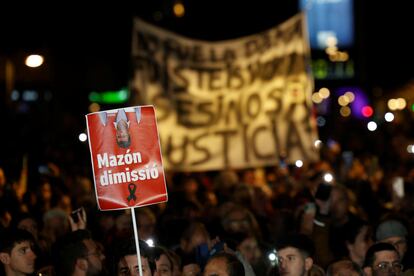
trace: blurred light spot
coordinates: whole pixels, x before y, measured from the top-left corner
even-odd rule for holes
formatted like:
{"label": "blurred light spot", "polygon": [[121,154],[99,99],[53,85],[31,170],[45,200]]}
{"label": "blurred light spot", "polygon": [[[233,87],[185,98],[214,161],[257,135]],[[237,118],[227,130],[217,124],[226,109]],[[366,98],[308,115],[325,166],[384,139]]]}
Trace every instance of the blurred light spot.
{"label": "blurred light spot", "polygon": [[36,101],[38,98],[38,92],[34,90],[25,90],[24,92],[23,90],[23,93],[22,97],[24,101]]}
{"label": "blurred light spot", "polygon": [[26,58],[25,62],[26,66],[34,68],[37,67],[41,66],[43,64],[44,60],[43,56],[34,54],[35,55],[30,55]]}
{"label": "blurred light spot", "polygon": [[342,106],[340,109],[340,113],[343,117],[347,117],[351,115],[351,111],[350,107],[346,106]]}
{"label": "blurred light spot", "polygon": [[407,148],[407,152],[410,153],[414,153],[414,145],[408,145]]}
{"label": "blurred light spot", "polygon": [[322,145],[322,141],[320,140],[316,140],[314,143],[315,148],[320,148]]}
{"label": "blurred light spot", "polygon": [[312,101],[317,104],[321,103],[323,99],[322,99],[321,95],[317,92],[316,92],[312,94]]}
{"label": "blurred light spot", "polygon": [[325,173],[323,177],[325,182],[330,183],[333,181],[333,175],[330,173]]}
{"label": "blurred light spot", "polygon": [[321,88],[319,91],[319,94],[321,98],[325,99],[329,97],[330,96],[330,92],[329,89],[324,87],[325,88]]}
{"label": "blurred light spot", "polygon": [[321,127],[325,126],[326,122],[326,119],[322,116],[318,116],[317,119],[317,124],[320,128]]}
{"label": "blurred light spot", "polygon": [[338,104],[342,106],[346,106],[349,102],[349,99],[345,96],[343,95],[339,97],[338,100]]}
{"label": "blurred light spot", "polygon": [[395,101],[397,101],[397,108],[401,110],[403,110],[406,106],[407,104],[405,99],[403,98],[399,98]]}
{"label": "blurred light spot", "polygon": [[367,117],[371,117],[373,115],[373,111],[372,107],[368,106],[364,106],[361,111],[363,116],[369,118]]}
{"label": "blurred light spot", "polygon": [[387,112],[384,116],[385,120],[388,122],[392,122],[394,119],[394,114],[390,112]]}
{"label": "blurred light spot", "polygon": [[327,36],[326,40],[326,44],[328,47],[332,47],[336,46],[338,41],[336,36],[334,35],[331,35]]}
{"label": "blurred light spot", "polygon": [[87,135],[84,133],[79,134],[79,137],[78,137],[81,142],[85,142],[87,139]]}
{"label": "blurred light spot", "polygon": [[100,109],[100,105],[97,103],[92,103],[88,106],[90,107],[88,108],[90,112],[98,112]]}
{"label": "blurred light spot", "polygon": [[374,121],[370,121],[367,125],[368,130],[371,131],[375,131],[377,129],[377,125]]}
{"label": "blurred light spot", "polygon": [[154,244],[154,240],[152,239],[148,239],[145,241],[149,247],[154,247],[155,245]]}
{"label": "blurred light spot", "polygon": [[387,104],[389,109],[392,110],[396,110],[398,108],[398,104],[396,100],[394,99],[389,99]]}
{"label": "blurred light spot", "polygon": [[277,257],[275,253],[271,252],[273,253],[269,253],[268,258],[270,261],[275,261]]}
{"label": "blurred light spot", "polygon": [[178,17],[183,17],[185,13],[185,8],[183,4],[184,3],[178,2],[176,2],[173,7],[173,11],[175,16]]}
{"label": "blurred light spot", "polygon": [[353,92],[349,91],[345,93],[344,96],[346,96],[347,100],[348,98],[349,103],[352,103],[355,99],[355,94]]}
{"label": "blurred light spot", "polygon": [[337,51],[327,51],[328,49],[326,51],[329,56],[329,60],[333,62],[344,62],[348,60],[349,58],[349,54],[347,52]]}
{"label": "blurred light spot", "polygon": [[17,90],[13,90],[11,94],[11,100],[13,101],[17,101],[19,99],[20,95],[20,94]]}
{"label": "blurred light spot", "polygon": [[297,160],[295,163],[296,167],[301,168],[303,165],[303,161],[301,160]]}
{"label": "blurred light spot", "polygon": [[336,54],[338,50],[339,49],[335,46],[330,46],[325,49],[326,54],[328,54],[331,58],[331,56]]}

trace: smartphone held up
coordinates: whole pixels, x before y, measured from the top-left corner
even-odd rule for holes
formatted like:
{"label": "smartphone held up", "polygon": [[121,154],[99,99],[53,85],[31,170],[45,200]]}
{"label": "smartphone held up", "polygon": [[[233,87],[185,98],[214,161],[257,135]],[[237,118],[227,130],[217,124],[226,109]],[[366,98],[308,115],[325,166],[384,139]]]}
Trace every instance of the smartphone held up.
{"label": "smartphone held up", "polygon": [[82,208],[79,208],[71,212],[71,217],[76,224],[79,220],[79,215],[82,215]]}

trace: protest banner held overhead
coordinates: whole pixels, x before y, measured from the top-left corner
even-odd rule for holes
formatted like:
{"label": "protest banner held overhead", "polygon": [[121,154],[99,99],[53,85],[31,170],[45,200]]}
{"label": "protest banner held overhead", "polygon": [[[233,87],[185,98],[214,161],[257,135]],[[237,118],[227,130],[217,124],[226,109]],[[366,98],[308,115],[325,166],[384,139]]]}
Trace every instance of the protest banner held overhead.
{"label": "protest banner held overhead", "polygon": [[131,87],[138,97],[137,103],[152,104],[156,107],[165,168],[170,170],[189,171],[216,170],[226,168],[243,168],[278,164],[281,155],[288,163],[298,159],[312,161],[319,157],[313,143],[317,138],[316,124],[312,111],[311,94],[313,90],[313,82],[309,65],[309,45],[304,25],[304,14],[299,14],[280,25],[256,35],[220,42],[208,42],[186,38],[154,26],[136,18],[134,23],[132,52],[134,68],[134,76]]}
{"label": "protest banner held overhead", "polygon": [[167,193],[155,113],[153,106],[136,106],[92,113],[86,115],[89,141],[98,205],[100,210],[111,210],[131,208],[167,201]]}

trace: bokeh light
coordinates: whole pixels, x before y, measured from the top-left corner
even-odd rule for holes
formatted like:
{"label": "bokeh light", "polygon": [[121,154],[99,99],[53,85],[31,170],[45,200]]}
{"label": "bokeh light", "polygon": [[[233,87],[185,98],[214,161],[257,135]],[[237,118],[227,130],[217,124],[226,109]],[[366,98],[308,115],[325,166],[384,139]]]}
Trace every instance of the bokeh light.
{"label": "bokeh light", "polygon": [[78,137],[79,141],[84,142],[87,140],[87,135],[84,133],[80,133]]}
{"label": "bokeh light", "polygon": [[319,148],[317,149],[321,148],[322,145],[322,141],[320,140],[315,140],[314,144],[315,148]]}
{"label": "bokeh light", "polygon": [[175,16],[178,17],[183,17],[185,13],[185,8],[183,4],[184,3],[178,2],[176,2],[173,7],[173,11]]}
{"label": "bokeh light", "polygon": [[405,108],[407,104],[405,99],[403,98],[399,98],[395,101],[397,101],[397,108],[400,110],[406,109]]}
{"label": "bokeh light", "polygon": [[145,241],[149,247],[154,247],[155,246],[154,241],[154,240],[150,238],[151,239],[148,239]]}
{"label": "bokeh light", "polygon": [[34,68],[37,67],[41,66],[43,64],[44,60],[43,56],[35,54],[28,56],[25,61],[26,66]]}
{"label": "bokeh light", "polygon": [[343,117],[347,117],[351,115],[351,111],[350,107],[346,106],[342,106],[340,109],[340,113]]}
{"label": "bokeh light", "polygon": [[318,92],[316,92],[312,94],[312,101],[317,104],[321,103],[323,100],[323,99]]}
{"label": "bokeh light", "polygon": [[375,131],[377,129],[377,125],[374,121],[370,121],[367,125],[368,130],[371,131]]}
{"label": "bokeh light", "polygon": [[322,116],[318,116],[317,119],[317,124],[320,128],[321,127],[325,126],[326,122],[326,119]]}
{"label": "bokeh light", "polygon": [[100,111],[100,105],[97,103],[92,103],[88,106],[90,107],[88,108],[90,112],[96,112]]}
{"label": "bokeh light", "polygon": [[387,103],[388,108],[391,110],[397,110],[398,106],[398,104],[396,100],[394,99],[389,99]]}
{"label": "bokeh light", "polygon": [[384,115],[384,119],[388,122],[392,122],[394,119],[394,114],[390,112],[388,112]]}
{"label": "bokeh light", "polygon": [[334,180],[332,179],[334,179],[332,174],[330,173],[325,173],[323,177],[325,182],[330,183]]}
{"label": "bokeh light", "polygon": [[328,98],[330,96],[330,92],[328,88],[326,88],[324,87],[320,89],[319,92],[320,97],[322,97],[324,99]]}
{"label": "bokeh light", "polygon": [[363,116],[369,118],[367,117],[371,117],[373,114],[373,108],[369,106],[364,106],[361,111]]}
{"label": "bokeh light", "polygon": [[345,96],[343,95],[339,97],[338,100],[338,104],[342,106],[345,106],[349,104],[349,99]]}
{"label": "bokeh light", "polygon": [[296,167],[301,168],[303,165],[303,161],[301,160],[297,160],[295,163]]}
{"label": "bokeh light", "polygon": [[270,261],[275,261],[277,258],[276,254],[272,252],[273,253],[269,253],[268,257]]}
{"label": "bokeh light", "polygon": [[349,91],[344,94],[344,95],[348,100],[351,104],[355,99],[355,94],[353,92]]}

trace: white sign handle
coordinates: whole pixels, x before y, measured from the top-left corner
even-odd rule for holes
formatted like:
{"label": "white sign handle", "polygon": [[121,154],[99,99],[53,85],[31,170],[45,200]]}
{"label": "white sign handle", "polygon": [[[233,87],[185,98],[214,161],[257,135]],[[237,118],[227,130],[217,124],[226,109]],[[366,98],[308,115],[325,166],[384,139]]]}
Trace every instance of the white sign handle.
{"label": "white sign handle", "polygon": [[133,227],[134,231],[135,243],[137,254],[138,263],[139,273],[140,276],[143,276],[142,271],[141,256],[140,252],[139,243],[138,232],[136,222],[134,208],[130,208],[132,217]]}

